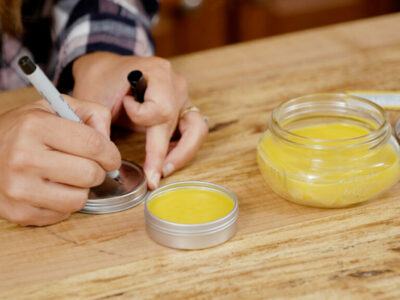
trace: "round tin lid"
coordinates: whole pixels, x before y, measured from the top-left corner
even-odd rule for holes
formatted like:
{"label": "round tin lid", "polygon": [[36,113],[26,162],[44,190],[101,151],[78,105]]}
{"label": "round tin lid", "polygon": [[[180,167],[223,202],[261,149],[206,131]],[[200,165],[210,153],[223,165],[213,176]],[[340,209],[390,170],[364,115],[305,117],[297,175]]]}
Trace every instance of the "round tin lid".
{"label": "round tin lid", "polygon": [[142,168],[136,164],[128,161],[123,160],[121,167],[119,170],[120,174],[120,183],[113,179],[106,177],[103,183],[96,187],[91,188],[89,195],[89,198],[85,206],[80,212],[84,213],[97,214],[113,213],[114,212],[122,211],[137,205],[143,201],[147,194],[147,182]]}

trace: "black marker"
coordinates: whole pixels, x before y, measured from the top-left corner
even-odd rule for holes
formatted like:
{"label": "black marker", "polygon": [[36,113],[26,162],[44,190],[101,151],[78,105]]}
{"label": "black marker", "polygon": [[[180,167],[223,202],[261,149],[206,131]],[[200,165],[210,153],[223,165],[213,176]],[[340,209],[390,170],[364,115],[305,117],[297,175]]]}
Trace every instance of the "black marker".
{"label": "black marker", "polygon": [[143,75],[141,71],[137,70],[133,70],[135,71],[130,72],[127,78],[129,82],[130,83],[132,96],[134,97],[137,102],[142,103],[144,102],[144,96],[147,86],[146,82]]}

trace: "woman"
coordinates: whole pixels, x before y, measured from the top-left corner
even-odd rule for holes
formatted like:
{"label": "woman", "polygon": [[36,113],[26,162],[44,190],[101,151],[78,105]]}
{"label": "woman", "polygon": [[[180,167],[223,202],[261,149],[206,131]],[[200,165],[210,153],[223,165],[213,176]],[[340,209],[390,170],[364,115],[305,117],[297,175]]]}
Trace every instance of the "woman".
{"label": "woman", "polygon": [[[16,64],[22,55],[30,55],[53,78],[59,89],[65,92],[72,91],[73,98],[66,96],[70,104],[85,124],[78,124],[56,117],[43,100],[0,115],[0,170],[0,216],[23,225],[44,225],[58,222],[68,217],[70,213],[81,209],[87,200],[89,188],[101,183],[107,171],[111,171],[119,167],[121,158],[117,148],[109,139],[110,123],[122,122],[134,130],[146,131],[146,155],[144,170],[151,190],[157,187],[161,176],[168,176],[192,159],[206,136],[208,129],[202,117],[192,106],[188,98],[185,80],[173,70],[169,62],[161,58],[153,57],[154,47],[150,33],[150,25],[159,5],[156,1],[116,0],[33,0],[29,1],[13,0],[0,0],[0,12],[2,31],[0,89],[18,88],[29,84]],[[129,94],[129,87],[126,77],[134,69],[140,69],[148,80],[144,104],[136,103]],[[178,126],[182,137],[176,145],[170,145],[170,138]],[[50,28],[53,36],[50,40]]]}

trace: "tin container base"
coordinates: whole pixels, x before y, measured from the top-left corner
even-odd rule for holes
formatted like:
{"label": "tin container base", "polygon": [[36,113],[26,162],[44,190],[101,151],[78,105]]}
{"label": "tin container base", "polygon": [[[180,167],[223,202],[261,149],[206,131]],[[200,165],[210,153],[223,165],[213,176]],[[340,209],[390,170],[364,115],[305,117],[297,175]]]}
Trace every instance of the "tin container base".
{"label": "tin container base", "polygon": [[189,235],[173,235],[160,232],[150,227],[147,227],[146,230],[150,238],[161,245],[176,249],[189,250],[201,249],[213,247],[221,244],[227,241],[233,237],[237,231],[237,224],[236,222],[230,226],[222,231],[207,235],[199,235],[195,236]]}

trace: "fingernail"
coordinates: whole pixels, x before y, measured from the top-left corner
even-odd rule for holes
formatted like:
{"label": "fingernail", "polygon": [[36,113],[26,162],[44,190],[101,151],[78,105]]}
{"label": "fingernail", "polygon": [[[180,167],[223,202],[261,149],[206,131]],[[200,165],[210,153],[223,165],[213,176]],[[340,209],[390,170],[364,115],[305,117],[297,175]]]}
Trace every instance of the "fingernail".
{"label": "fingernail", "polygon": [[174,165],[172,163],[168,163],[163,167],[162,171],[163,175],[163,177],[166,177],[170,175],[174,170]]}
{"label": "fingernail", "polygon": [[157,188],[160,180],[160,175],[161,177],[160,173],[156,172],[156,173],[151,172],[149,178],[149,182],[151,186],[153,189]]}

